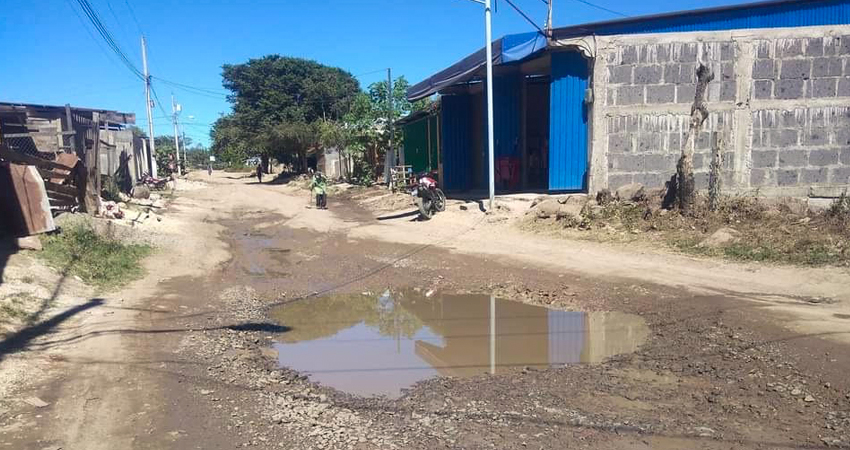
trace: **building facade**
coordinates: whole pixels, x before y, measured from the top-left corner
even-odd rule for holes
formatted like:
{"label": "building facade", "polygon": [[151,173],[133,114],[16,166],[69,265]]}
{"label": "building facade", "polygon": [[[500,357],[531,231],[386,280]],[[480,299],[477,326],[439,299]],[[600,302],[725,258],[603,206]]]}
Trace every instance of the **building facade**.
{"label": "building facade", "polygon": [[[783,0],[582,25],[552,30],[551,37],[533,33],[505,37],[494,43],[494,128],[497,189],[508,192],[526,190],[591,192],[635,182],[659,188],[675,173],[676,161],[686,140],[697,84],[696,71],[702,65],[713,73],[704,96],[709,116],[696,140],[695,171],[699,187],[706,187],[713,149],[722,155],[722,175],[726,191],[758,192],[764,195],[834,195],[850,185],[850,0]],[[484,94],[483,52],[478,52],[409,89],[410,100],[436,94],[441,96],[441,157],[446,187],[459,191],[486,187],[486,102]]]}

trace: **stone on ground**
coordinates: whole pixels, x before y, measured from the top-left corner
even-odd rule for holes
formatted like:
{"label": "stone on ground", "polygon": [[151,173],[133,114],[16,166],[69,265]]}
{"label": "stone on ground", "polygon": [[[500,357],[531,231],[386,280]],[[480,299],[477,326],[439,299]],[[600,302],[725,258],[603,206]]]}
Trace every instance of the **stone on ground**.
{"label": "stone on ground", "polygon": [[645,199],[646,195],[645,190],[643,185],[639,183],[632,183],[623,186],[617,189],[615,193],[616,198],[621,201],[641,201]]}
{"label": "stone on ground", "polygon": [[697,247],[706,248],[717,248],[734,241],[737,239],[740,233],[732,228],[725,227],[716,231],[711,235],[700,243]]}
{"label": "stone on ground", "polygon": [[17,239],[17,248],[24,250],[29,250],[40,251],[43,249],[42,245],[38,236],[33,235],[33,236],[22,237]]}

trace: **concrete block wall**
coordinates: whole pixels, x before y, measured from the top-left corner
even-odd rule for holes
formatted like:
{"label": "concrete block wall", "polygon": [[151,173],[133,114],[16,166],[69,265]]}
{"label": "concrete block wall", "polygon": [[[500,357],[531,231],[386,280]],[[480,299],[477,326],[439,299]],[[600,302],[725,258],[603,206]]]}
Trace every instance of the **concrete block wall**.
{"label": "concrete block wall", "polygon": [[836,26],[597,37],[592,81],[596,99],[592,112],[592,138],[590,146],[590,192],[634,182],[660,188],[675,172],[675,166],[688,132],[688,120],[695,93],[696,70],[700,63],[711,68],[716,76],[705,91],[709,118],[696,142],[695,165],[698,187],[706,188],[711,146],[718,142],[723,154],[724,190],[745,193],[756,190],[765,195],[807,195],[814,186],[850,187],[850,75],[850,26]]}

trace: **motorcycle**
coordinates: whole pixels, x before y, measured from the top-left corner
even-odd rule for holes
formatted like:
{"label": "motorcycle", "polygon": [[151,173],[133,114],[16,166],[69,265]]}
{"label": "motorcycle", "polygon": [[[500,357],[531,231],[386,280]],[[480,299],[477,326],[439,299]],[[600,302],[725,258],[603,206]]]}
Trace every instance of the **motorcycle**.
{"label": "motorcycle", "polygon": [[152,189],[161,189],[165,188],[170,178],[155,178],[147,173],[143,173],[140,180],[139,184],[143,184],[147,186]]}
{"label": "motorcycle", "polygon": [[421,220],[428,220],[434,216],[437,212],[445,211],[446,203],[446,198],[442,190],[437,186],[437,182],[428,174],[423,174],[417,177],[416,183],[411,191],[411,195],[416,196],[416,203],[419,209]]}

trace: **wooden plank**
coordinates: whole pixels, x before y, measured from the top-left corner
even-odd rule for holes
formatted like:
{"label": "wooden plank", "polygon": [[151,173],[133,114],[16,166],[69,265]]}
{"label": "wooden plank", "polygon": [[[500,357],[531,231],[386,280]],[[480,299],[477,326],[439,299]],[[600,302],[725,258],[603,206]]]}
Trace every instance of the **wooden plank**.
{"label": "wooden plank", "polygon": [[30,137],[33,135],[53,136],[64,135],[62,136],[70,135],[74,135],[77,133],[73,131],[64,131],[60,132],[54,131],[42,131],[37,131],[26,133],[11,133],[2,135],[5,138],[25,138]]}
{"label": "wooden plank", "polygon": [[77,206],[77,202],[75,200],[61,199],[54,199],[50,198],[49,201],[51,208],[66,207],[72,207]]}
{"label": "wooden plank", "polygon": [[57,192],[71,196],[76,198],[77,192],[77,188],[73,186],[59,184],[49,181],[44,181],[46,189],[50,192]]}

